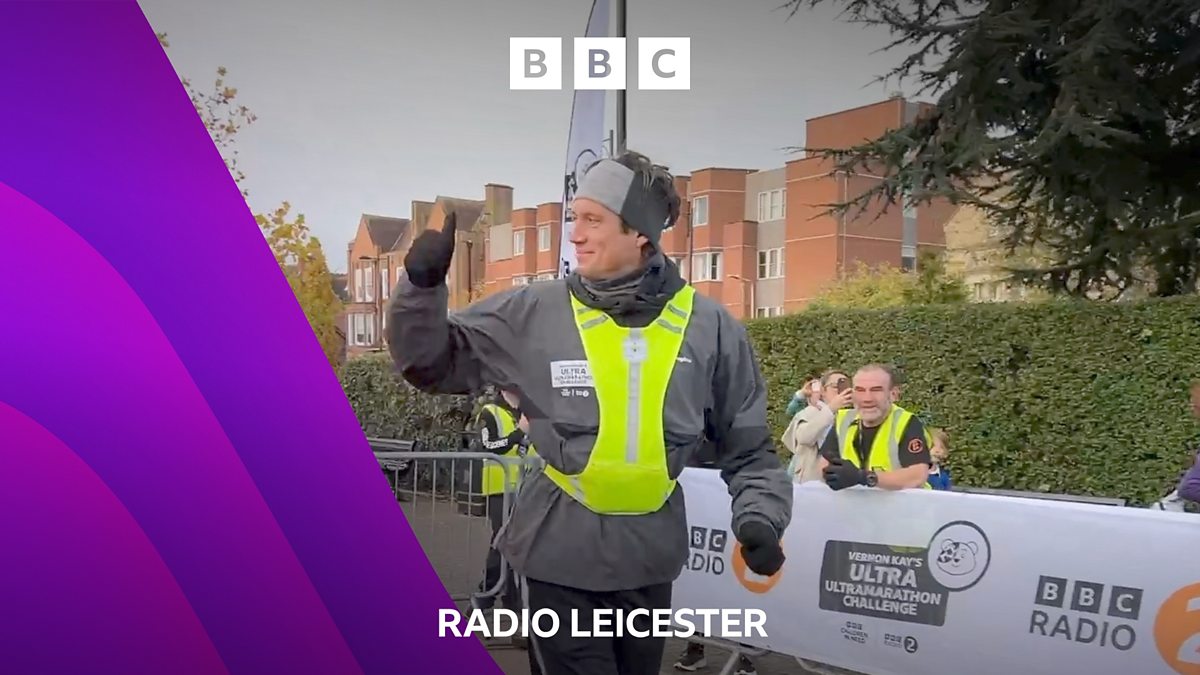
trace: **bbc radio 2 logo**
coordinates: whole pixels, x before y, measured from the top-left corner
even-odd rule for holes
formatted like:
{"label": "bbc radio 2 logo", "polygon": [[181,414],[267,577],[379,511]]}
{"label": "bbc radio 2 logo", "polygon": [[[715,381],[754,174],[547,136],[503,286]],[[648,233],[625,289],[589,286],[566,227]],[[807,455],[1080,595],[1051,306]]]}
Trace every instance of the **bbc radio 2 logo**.
{"label": "bbc radio 2 logo", "polygon": [[[627,88],[627,38],[601,37],[588,38],[576,37],[573,41],[573,90],[623,90]],[[556,37],[510,37],[510,90],[558,90],[563,88],[563,39]],[[690,37],[640,37],[637,41],[637,62],[638,90],[690,90]]]}

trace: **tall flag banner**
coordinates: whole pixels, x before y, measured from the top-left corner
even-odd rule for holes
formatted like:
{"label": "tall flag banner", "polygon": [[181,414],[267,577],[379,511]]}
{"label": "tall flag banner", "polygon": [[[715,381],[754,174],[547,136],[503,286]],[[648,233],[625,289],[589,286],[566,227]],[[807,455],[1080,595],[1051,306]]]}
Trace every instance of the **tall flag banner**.
{"label": "tall flag banner", "polygon": [[[606,135],[605,122],[606,90],[576,90],[574,93],[564,178],[564,186],[559,258],[559,275],[564,278],[573,269],[576,262],[574,250],[569,241],[573,222],[568,212],[580,177],[591,163],[604,156]],[[610,0],[595,0],[589,17],[585,37],[609,37]]]}

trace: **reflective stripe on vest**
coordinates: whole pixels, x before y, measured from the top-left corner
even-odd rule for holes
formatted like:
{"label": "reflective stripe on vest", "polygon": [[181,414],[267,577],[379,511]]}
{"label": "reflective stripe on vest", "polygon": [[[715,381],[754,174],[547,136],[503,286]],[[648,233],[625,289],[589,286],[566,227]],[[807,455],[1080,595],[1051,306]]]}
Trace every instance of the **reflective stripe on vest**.
{"label": "reflective stripe on vest", "polygon": [[[859,428],[853,423],[859,418],[855,409],[843,409],[838,412],[837,429],[841,458],[857,467],[878,472],[894,471],[901,469],[899,444],[908,421],[913,417],[912,413],[894,404],[878,430],[867,456],[868,467],[861,467],[858,456],[853,444]],[[931,489],[927,481],[923,488]]]}
{"label": "reflective stripe on vest", "polygon": [[[491,461],[484,461],[481,476],[481,483],[480,494],[487,496],[501,494],[505,491],[505,465],[499,462]],[[507,410],[496,404],[486,404],[481,410],[480,416],[485,412],[489,413],[496,419],[499,432],[499,438],[507,438],[516,428],[516,422],[512,414]],[[517,467],[510,467],[507,486],[510,491],[515,488],[519,473]],[[518,457],[518,447],[514,445],[502,453],[496,453],[503,457]]]}
{"label": "reflective stripe on vest", "polygon": [[695,289],[689,285],[680,290],[667,304],[655,321],[645,328],[626,328],[618,326],[607,314],[583,305],[572,294],[571,299],[575,320],[587,361],[599,411],[599,430],[586,465],[580,474],[567,475],[548,465],[544,469],[545,474],[566,493],[593,512],[608,515],[640,515],[658,511],[674,491],[677,482],[669,478],[663,423],[663,411],[668,387],[692,312]]}

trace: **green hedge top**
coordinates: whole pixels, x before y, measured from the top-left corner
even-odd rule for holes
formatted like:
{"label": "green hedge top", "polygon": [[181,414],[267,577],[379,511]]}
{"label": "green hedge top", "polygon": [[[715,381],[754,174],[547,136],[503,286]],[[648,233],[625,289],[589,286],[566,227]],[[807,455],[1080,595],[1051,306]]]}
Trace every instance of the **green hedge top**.
{"label": "green hedge top", "polygon": [[902,372],[902,405],[919,414],[927,423],[947,428],[953,449],[949,464],[959,485],[1125,498],[1138,505],[1159,499],[1194,457],[1196,426],[1188,406],[1188,384],[1200,375],[1200,299],[1189,297],[1126,303],[1055,302],[1031,304],[1008,303],[911,307],[881,310],[819,310],[749,322],[749,331],[768,384],[776,439],[782,432],[784,407],[806,378],[831,366],[851,370],[872,361],[895,365]]}
{"label": "green hedge top", "polygon": [[391,359],[385,354],[373,354],[351,359],[342,366],[339,376],[344,391],[367,437],[420,441],[430,450],[446,450],[460,448],[461,434],[474,418],[475,400],[465,396],[434,396],[422,393],[407,383],[394,370]]}
{"label": "green hedge top", "polygon": [[[953,448],[949,464],[958,485],[1126,498],[1133,504],[1146,504],[1162,496],[1193,459],[1197,428],[1188,408],[1188,383],[1200,377],[1200,299],[1190,297],[1117,304],[1079,302],[929,306],[879,310],[814,310],[784,317],[749,321],[749,331],[769,386],[771,418],[777,440],[786,424],[783,409],[805,379],[832,366],[850,370],[871,361],[898,366],[903,376],[902,403],[930,424],[948,429]],[[419,440],[439,449],[459,448],[460,435],[478,409],[478,402],[463,396],[427,396],[416,391],[395,374],[386,354],[351,359],[340,372],[343,387],[367,436]]]}

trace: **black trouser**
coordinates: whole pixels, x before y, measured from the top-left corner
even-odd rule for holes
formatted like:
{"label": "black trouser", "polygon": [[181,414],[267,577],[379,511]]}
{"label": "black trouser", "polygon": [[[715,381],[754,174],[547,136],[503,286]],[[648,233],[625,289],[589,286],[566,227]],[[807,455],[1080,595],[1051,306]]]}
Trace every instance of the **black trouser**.
{"label": "black trouser", "polygon": [[[491,545],[486,559],[484,580],[479,590],[484,593],[495,587],[499,580],[501,571],[501,554],[495,549],[494,544],[497,534],[504,522],[504,494],[496,494],[487,496],[487,507],[491,530]],[[502,596],[504,608],[519,611],[521,606],[519,588],[510,566]],[[494,606],[495,597],[483,598],[481,604],[485,609]]]}
{"label": "black trouser", "polygon": [[[633,590],[609,592],[592,592],[526,579],[525,600],[531,618],[539,609],[549,609],[559,617],[559,630],[553,637],[541,638],[530,632],[531,647],[530,651],[531,671],[545,675],[659,675],[666,639],[662,637],[635,638],[626,633],[621,637],[572,637],[571,610],[578,610],[578,628],[591,632],[593,609],[622,609],[626,615],[634,609],[671,609],[672,583],[661,584]],[[648,632],[653,629],[652,616],[640,615],[633,621],[635,630]],[[615,633],[613,621],[617,617],[615,612],[609,615],[605,630]]]}

